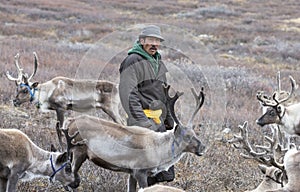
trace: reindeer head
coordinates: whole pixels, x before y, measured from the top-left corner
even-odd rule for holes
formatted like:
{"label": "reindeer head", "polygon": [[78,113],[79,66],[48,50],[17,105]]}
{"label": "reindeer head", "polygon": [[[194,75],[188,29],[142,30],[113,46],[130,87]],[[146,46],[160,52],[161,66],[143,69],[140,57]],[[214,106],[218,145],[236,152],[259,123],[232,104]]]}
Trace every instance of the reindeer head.
{"label": "reindeer head", "polygon": [[267,110],[260,118],[256,120],[256,123],[261,126],[274,123],[281,124],[281,120],[282,118],[285,114],[286,109],[283,103],[289,100],[293,94],[296,87],[296,83],[294,79],[290,76],[290,79],[292,87],[290,93],[286,94],[284,95],[286,96],[279,95],[279,92],[274,92],[272,98],[269,97],[260,92],[257,94],[257,98],[261,103],[264,106],[268,106]]}
{"label": "reindeer head", "polygon": [[169,107],[172,118],[173,118],[177,125],[176,124],[174,135],[175,133],[175,141],[178,145],[182,144],[186,146],[184,152],[188,152],[193,153],[199,156],[203,155],[203,154],[205,150],[205,144],[204,146],[198,137],[197,137],[193,128],[193,121],[196,115],[202,106],[204,102],[205,97],[203,91],[203,87],[198,95],[196,94],[194,89],[191,89],[196,101],[196,108],[189,121],[187,126],[184,126],[178,119],[175,114],[174,106],[176,101],[183,93],[181,93],[177,92],[174,97],[170,97],[168,92],[170,87],[171,86],[167,86],[165,87],[165,91],[167,98],[167,107]]}
{"label": "reindeer head", "polygon": [[38,65],[38,58],[36,53],[34,51],[34,68],[33,72],[30,76],[26,73],[24,73],[22,68],[20,68],[19,63],[19,59],[20,57],[18,53],[15,57],[15,65],[17,69],[18,73],[18,77],[16,78],[12,77],[12,75],[10,75],[9,71],[6,72],[6,76],[9,80],[14,81],[17,87],[17,95],[13,102],[15,106],[20,106],[21,104],[25,102],[32,101],[34,97],[35,91],[38,84],[38,82],[32,83],[30,81],[32,78],[36,73]]}
{"label": "reindeer head", "polygon": [[51,155],[50,160],[53,173],[52,174],[50,177],[50,181],[52,181],[56,180],[61,182],[63,186],[67,186],[75,180],[74,174],[72,174],[71,165],[71,163],[69,159],[68,154],[67,152],[62,153],[60,152],[52,152]]}

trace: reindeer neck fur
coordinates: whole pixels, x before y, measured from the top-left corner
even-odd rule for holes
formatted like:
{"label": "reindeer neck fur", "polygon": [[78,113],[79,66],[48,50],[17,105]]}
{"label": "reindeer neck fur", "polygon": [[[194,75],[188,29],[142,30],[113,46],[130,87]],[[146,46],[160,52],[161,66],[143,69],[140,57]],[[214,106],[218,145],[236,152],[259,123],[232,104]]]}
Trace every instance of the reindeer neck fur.
{"label": "reindeer neck fur", "polygon": [[52,81],[48,81],[48,82],[41,84],[38,85],[36,91],[35,96],[32,102],[34,104],[43,112],[47,112],[52,109],[50,109],[50,104],[49,97],[53,92],[56,88],[56,86]]}
{"label": "reindeer neck fur", "polygon": [[285,169],[287,173],[288,181],[287,185],[284,187],[292,191],[297,191],[300,189],[299,176],[300,169],[299,165],[300,161],[300,151],[299,151],[295,148],[291,149],[285,154],[284,160],[284,163]]}
{"label": "reindeer neck fur", "polygon": [[300,107],[300,103],[299,103],[297,104],[296,104],[289,106],[285,108],[285,113],[283,117],[281,119],[281,124],[286,127],[285,131],[290,134],[295,134],[300,135],[300,113],[299,115]]}
{"label": "reindeer neck fur", "polygon": [[[175,144],[174,150],[172,150],[175,142],[175,138],[173,130],[162,133],[152,131],[144,128],[133,126],[124,126],[108,121],[90,116],[85,115],[74,119],[74,126],[77,126],[82,139],[86,139],[87,143],[86,144],[93,153],[104,161],[108,162],[114,166],[132,169],[142,168],[150,168],[152,167],[159,170],[166,169],[176,163],[181,157],[185,148],[183,142],[180,142],[178,146]],[[152,170],[155,172],[158,170]]]}

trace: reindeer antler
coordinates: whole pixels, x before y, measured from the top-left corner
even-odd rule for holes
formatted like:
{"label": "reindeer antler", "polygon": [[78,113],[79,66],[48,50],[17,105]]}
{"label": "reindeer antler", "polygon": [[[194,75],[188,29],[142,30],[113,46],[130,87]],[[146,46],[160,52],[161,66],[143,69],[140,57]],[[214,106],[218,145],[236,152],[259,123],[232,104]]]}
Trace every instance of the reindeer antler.
{"label": "reindeer antler", "polygon": [[71,157],[70,154],[71,156],[71,152],[70,151],[73,147],[78,146],[84,145],[86,141],[84,140],[74,143],[73,142],[72,140],[79,134],[79,131],[77,131],[72,135],[70,137],[69,133],[69,129],[67,128],[61,128],[61,130],[64,134],[66,139],[67,145],[67,151],[68,157]]}
{"label": "reindeer antler", "polygon": [[280,96],[276,97],[276,94],[277,92],[274,93],[273,98],[278,104],[279,102],[279,104],[284,102],[290,99],[292,96],[294,92],[297,87],[297,86],[296,82],[292,76],[289,76],[291,84],[291,90],[286,97],[283,98],[279,100],[279,99],[277,101],[277,97],[278,99],[279,97]]}
{"label": "reindeer antler", "polygon": [[23,69],[20,67],[19,62],[20,54],[18,53],[16,54],[15,59],[15,65],[17,69],[18,73],[18,77],[16,78],[12,77],[12,76],[8,70],[6,73],[6,75],[9,80],[14,81],[19,85],[23,82],[24,83],[28,83],[31,79],[36,73],[38,65],[38,58],[36,52],[33,52],[34,58],[34,67],[33,72],[28,78],[28,74],[23,72]]}
{"label": "reindeer antler", "polygon": [[17,69],[18,75],[18,76],[19,77],[15,78],[11,76],[9,71],[6,72],[6,75],[8,79],[12,81],[17,81],[15,82],[19,85],[22,82],[23,70],[24,69],[20,68],[19,63],[20,54],[18,53],[17,53],[14,58],[15,58],[15,65]]}
{"label": "reindeer antler", "polygon": [[179,97],[183,95],[184,94],[183,92],[179,92],[177,91],[175,95],[172,97],[170,97],[169,93],[170,85],[164,85],[164,91],[166,96],[167,102],[167,106],[170,111],[170,113],[172,117],[176,123],[177,124],[181,124],[177,117],[176,118],[175,112],[175,108],[174,110],[175,104],[175,103]]}
{"label": "reindeer antler", "polygon": [[29,82],[31,79],[36,73],[38,65],[38,58],[36,52],[33,52],[34,58],[34,67],[33,72],[28,79]]}
{"label": "reindeer antler", "polygon": [[[270,166],[274,166],[284,171],[284,168],[283,163],[279,163],[277,159],[276,158],[276,154],[279,153],[286,152],[285,150],[280,143],[278,135],[278,131],[280,130],[275,130],[274,129],[272,138],[265,136],[265,139],[271,144],[268,146],[251,146],[248,136],[248,123],[246,120],[243,125],[239,125],[240,131],[240,135],[236,135],[231,139],[226,142],[233,144],[234,147],[238,149],[243,149],[249,154],[241,153],[241,154],[244,158],[253,159],[259,162],[260,163]],[[261,152],[257,152],[257,149],[261,150]]]}
{"label": "reindeer antler", "polygon": [[[279,73],[277,78],[278,84],[278,90],[274,92],[271,98],[261,92],[258,92],[257,95],[256,94],[258,100],[265,106],[269,106],[273,107],[278,105],[290,99],[292,96],[295,90],[298,87],[295,80],[294,80],[292,76],[289,76],[291,84],[291,92],[281,91],[280,80],[280,73]],[[283,98],[280,97],[284,96],[283,97]]]}
{"label": "reindeer antler", "polygon": [[200,91],[199,95],[197,95],[194,88],[191,88],[192,93],[196,101],[196,108],[191,117],[189,121],[188,122],[188,126],[191,126],[196,115],[202,106],[203,106],[205,97],[204,91],[203,93],[204,88],[202,87]]}
{"label": "reindeer antler", "polygon": [[267,95],[263,94],[263,92],[258,92],[256,96],[259,101],[260,101],[263,106],[275,106],[279,104],[275,101],[270,99]]}

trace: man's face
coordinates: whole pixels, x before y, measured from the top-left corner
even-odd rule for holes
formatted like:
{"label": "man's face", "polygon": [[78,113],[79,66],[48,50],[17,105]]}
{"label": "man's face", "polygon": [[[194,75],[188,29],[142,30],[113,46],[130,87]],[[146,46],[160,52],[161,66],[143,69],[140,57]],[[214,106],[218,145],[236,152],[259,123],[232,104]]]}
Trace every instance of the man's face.
{"label": "man's face", "polygon": [[142,43],[143,48],[148,54],[153,55],[156,53],[159,47],[161,42],[159,38],[151,37],[145,37],[140,40],[141,45]]}

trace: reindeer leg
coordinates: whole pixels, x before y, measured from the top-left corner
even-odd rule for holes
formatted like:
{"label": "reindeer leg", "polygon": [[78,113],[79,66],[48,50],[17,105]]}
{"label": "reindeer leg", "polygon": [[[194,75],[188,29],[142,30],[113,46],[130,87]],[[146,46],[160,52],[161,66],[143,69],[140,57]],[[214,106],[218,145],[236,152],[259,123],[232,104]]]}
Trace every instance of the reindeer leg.
{"label": "reindeer leg", "polygon": [[[75,160],[72,162],[72,169],[74,174],[75,180],[75,181],[68,185],[73,189],[76,188],[80,185],[80,177],[78,173],[78,172],[80,168],[87,158],[87,154],[86,149],[84,150],[79,150],[74,152],[73,154],[73,158],[71,159]],[[83,151],[81,152],[78,151]],[[84,147],[83,145],[82,147]]]}
{"label": "reindeer leg", "polygon": [[1,191],[5,192],[6,190],[7,183],[7,179],[1,178],[0,181],[0,191],[3,192]]}
{"label": "reindeer leg", "polygon": [[140,188],[144,188],[148,187],[148,183],[147,179],[148,175],[147,174],[147,170],[134,170],[132,176],[131,174],[130,180],[132,177],[132,179],[131,183],[129,179],[129,183],[128,186],[130,187],[134,187],[133,184],[135,184],[135,190],[132,189],[134,188],[129,188],[133,191],[136,191],[136,182],[138,183]]}
{"label": "reindeer leg", "polygon": [[130,174],[128,178],[128,187],[127,192],[136,192],[137,184],[137,180]]}
{"label": "reindeer leg", "polygon": [[12,173],[8,178],[7,186],[7,190],[5,191],[11,192],[15,192],[16,190],[18,180],[18,176],[19,175],[15,174]]}
{"label": "reindeer leg", "polygon": [[56,108],[57,118],[59,125],[56,126],[56,130],[60,146],[61,150],[63,150],[64,149],[62,139],[62,133],[60,129],[63,125],[64,119],[64,113],[65,111],[59,108],[57,110]]}

